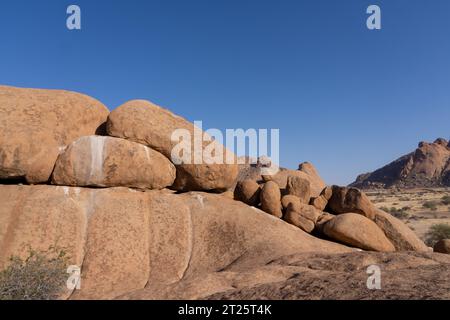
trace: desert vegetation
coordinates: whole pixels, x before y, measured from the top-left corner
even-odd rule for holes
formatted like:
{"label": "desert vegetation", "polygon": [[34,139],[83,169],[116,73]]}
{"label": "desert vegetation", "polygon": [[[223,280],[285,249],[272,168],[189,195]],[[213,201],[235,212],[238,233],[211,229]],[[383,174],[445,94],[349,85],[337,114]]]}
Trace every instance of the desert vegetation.
{"label": "desert vegetation", "polygon": [[439,203],[436,201],[426,201],[425,203],[424,201],[423,207],[432,211],[437,211]]}
{"label": "desert vegetation", "polygon": [[431,226],[429,230],[426,234],[426,238],[425,240],[426,244],[432,247],[439,241],[443,239],[450,239],[450,225],[449,225],[445,223],[439,223],[441,224],[436,224]]}
{"label": "desert vegetation", "polygon": [[44,252],[35,251],[30,249],[28,255],[25,259],[15,256],[11,257],[9,266],[0,273],[0,300],[50,300],[57,299],[63,291],[65,283],[67,279],[66,264],[68,258],[64,250],[53,247]]}
{"label": "desert vegetation", "polygon": [[413,189],[405,189],[401,190],[395,189],[375,190],[366,192],[375,205],[380,209],[387,212],[406,223],[422,240],[427,241],[427,244],[434,243],[435,237],[429,235],[438,234],[447,227],[433,227],[436,225],[446,225],[450,224],[450,190],[447,188],[417,188]]}
{"label": "desert vegetation", "polygon": [[389,213],[399,219],[406,219],[410,216],[408,212],[411,208],[406,206],[406,207],[399,208],[393,207],[390,208],[386,207],[381,207],[380,209]]}

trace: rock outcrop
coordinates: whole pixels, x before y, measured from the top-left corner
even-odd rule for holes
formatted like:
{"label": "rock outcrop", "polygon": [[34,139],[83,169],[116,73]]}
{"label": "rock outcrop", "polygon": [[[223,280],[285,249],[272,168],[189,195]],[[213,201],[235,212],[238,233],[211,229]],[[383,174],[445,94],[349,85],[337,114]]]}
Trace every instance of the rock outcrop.
{"label": "rock outcrop", "polygon": [[25,181],[31,184],[45,183],[49,181],[55,162],[59,154],[69,144],[80,137],[104,132],[104,127],[109,111],[102,103],[90,97],[77,93],[67,91],[55,90],[28,89],[0,86],[0,180]]}
{"label": "rock outcrop", "polygon": [[350,186],[360,188],[384,188],[397,187],[401,188],[422,187],[435,187],[450,186],[450,144],[446,139],[440,138],[432,143],[420,142],[418,148],[414,151],[373,172],[360,175]]}
{"label": "rock outcrop", "polygon": [[136,192],[127,188],[94,189],[53,186],[9,186],[0,186],[0,269],[4,269],[12,255],[25,257],[29,248],[42,252],[55,244],[65,249],[70,259],[68,263],[82,267],[81,290],[67,293],[71,299],[110,299],[136,290],[169,285],[192,277],[239,267],[263,265],[275,258],[299,252],[322,252],[335,253],[352,251],[347,247],[313,237],[292,226],[257,209],[219,195],[200,193],[175,194],[168,191]]}
{"label": "rock outcrop", "polygon": [[[330,271],[322,267],[329,264],[348,271],[364,267],[368,263],[385,263],[386,259],[398,260],[395,254],[357,253],[355,248],[372,251],[417,251],[403,255],[405,266],[427,272],[426,264],[433,264],[433,270],[449,274],[448,257],[440,254],[426,255],[429,249],[403,222],[376,208],[360,189],[326,185],[310,163],[301,163],[298,170],[281,169],[275,175],[268,175],[265,169],[274,167],[270,160],[262,157],[254,164],[236,165],[235,155],[185,119],[146,101],[130,101],[112,112],[106,121],[108,110],[94,99],[71,92],[0,87],[0,272],[9,265],[11,257],[26,258],[30,250],[44,252],[50,248],[62,248],[67,255],[67,264],[81,267],[81,290],[65,290],[62,299],[168,298],[233,297],[239,296],[265,298],[264,290],[269,289],[274,297],[279,293],[297,297],[299,291],[286,292],[287,288],[308,284],[296,282],[297,276],[293,271],[304,272],[303,265],[309,262],[307,270],[320,270],[329,275]],[[420,147],[437,159],[449,144],[441,138],[431,146],[425,144]],[[435,251],[448,251],[446,241],[435,246]],[[179,151],[180,137],[189,147]],[[201,155],[195,153],[194,145],[201,146]],[[308,297],[316,297],[314,290],[309,287]],[[429,173],[428,164],[418,171]],[[215,157],[221,155],[221,162],[211,161]],[[427,278],[434,279],[430,271]],[[435,292],[446,289],[444,285]],[[303,260],[297,262],[300,253]]]}
{"label": "rock outcrop", "polygon": [[[126,139],[143,144],[163,154],[175,164],[177,169],[177,176],[173,188],[182,191],[225,191],[233,186],[238,176],[238,167],[235,155],[217,142],[208,137],[200,128],[196,128],[193,124],[169,111],[147,101],[135,100],[126,103],[111,112],[108,118],[107,127],[108,134],[112,136]],[[179,142],[187,142],[186,154],[176,148]],[[219,155],[218,163],[208,155],[214,154],[214,149]],[[199,150],[194,149],[198,143]],[[182,159],[183,155],[187,159]]]}

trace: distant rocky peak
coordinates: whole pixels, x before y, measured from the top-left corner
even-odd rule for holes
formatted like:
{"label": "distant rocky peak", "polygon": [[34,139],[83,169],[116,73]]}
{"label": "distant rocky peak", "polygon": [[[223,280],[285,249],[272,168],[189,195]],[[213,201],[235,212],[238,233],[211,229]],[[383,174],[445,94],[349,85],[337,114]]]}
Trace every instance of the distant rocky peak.
{"label": "distant rocky peak", "polygon": [[370,173],[359,175],[357,179],[350,186],[364,189],[375,188],[383,188],[398,187],[402,188],[421,187],[437,187],[450,186],[450,144],[448,140],[444,138],[438,138],[432,143],[424,141],[420,142],[417,149],[409,154],[405,155],[385,166]]}

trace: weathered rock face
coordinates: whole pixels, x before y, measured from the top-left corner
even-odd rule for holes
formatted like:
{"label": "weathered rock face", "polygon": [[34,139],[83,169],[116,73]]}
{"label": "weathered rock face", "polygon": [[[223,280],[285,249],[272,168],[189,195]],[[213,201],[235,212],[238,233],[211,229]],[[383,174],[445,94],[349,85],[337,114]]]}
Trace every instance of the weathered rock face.
{"label": "weathered rock face", "polygon": [[236,199],[245,203],[251,206],[255,206],[255,207],[259,204],[260,200],[260,193],[261,189],[258,183],[257,183],[253,180],[252,180],[246,179],[248,180],[240,181],[238,182],[235,191],[235,197]]}
{"label": "weathered rock face", "polygon": [[0,269],[4,268],[12,255],[26,257],[28,247],[41,252],[56,244],[65,249],[70,259],[68,263],[82,267],[81,290],[66,293],[72,299],[110,299],[144,288],[158,295],[180,281],[214,272],[231,272],[235,269],[267,264],[271,260],[298,252],[323,252],[334,253],[351,251],[348,247],[315,238],[257,209],[219,195],[200,193],[175,194],[168,191],[156,191],[138,192],[125,188],[94,189],[52,186],[12,186],[0,186]]}
{"label": "weathered rock face", "polygon": [[310,197],[315,197],[319,196],[321,192],[326,186],[321,179],[315,176],[311,176],[303,171],[282,169],[277,174],[262,178],[268,178],[266,179],[277,183],[281,189],[286,189],[289,176],[290,177],[297,177],[308,180],[310,183],[311,193]]}
{"label": "weathered rock face", "polygon": [[317,219],[316,226],[315,224],[315,229],[321,236],[325,235],[323,230],[326,223],[331,220],[335,218],[337,216],[328,213],[326,212],[322,212]]}
{"label": "weathered rock face", "polygon": [[326,184],[319,174],[317,170],[314,165],[308,162],[304,162],[299,164],[299,166],[298,170],[307,174],[307,175],[310,179],[311,186],[313,190],[313,194],[316,194],[322,190],[326,187]]}
{"label": "weathered rock face", "polygon": [[434,251],[435,252],[447,254],[450,254],[450,239],[442,239],[436,243],[433,249]]}
{"label": "weathered rock face", "polygon": [[51,182],[56,185],[75,186],[120,187],[118,186],[146,189],[161,189],[171,186],[175,180],[176,172],[174,165],[160,153],[140,144],[117,138],[98,136],[87,136],[74,141],[57,159]]}
{"label": "weathered rock face", "polygon": [[347,213],[339,215],[324,224],[323,231],[327,236],[344,244],[367,250],[383,252],[391,252],[396,250],[393,245],[388,239],[383,232],[374,222],[359,214],[351,213]]}
{"label": "weathered rock face", "polygon": [[433,143],[421,142],[416,150],[373,172],[360,175],[350,186],[360,188],[371,188],[378,187],[382,188],[397,187],[405,188],[406,187],[435,187],[450,186],[450,148],[447,140],[440,138]]}
{"label": "weathered rock face", "polygon": [[310,200],[310,204],[317,208],[319,210],[324,211],[328,203],[328,202],[332,196],[332,187],[328,186],[321,192],[321,193],[319,196]]}
{"label": "weathered rock face", "polygon": [[280,218],[282,217],[281,196],[281,192],[277,184],[271,181],[269,181],[264,184],[260,194],[261,208],[263,211],[268,213],[276,217]]}
{"label": "weathered rock face", "polygon": [[298,204],[294,203],[290,203],[287,208],[286,213],[284,216],[284,220],[289,223],[293,225],[298,227],[304,231],[310,233],[314,230],[316,221],[321,214],[313,207],[302,203]]}
{"label": "weathered rock face", "polygon": [[309,180],[302,178],[294,176],[290,176],[292,177],[288,177],[287,182],[286,190],[289,195],[293,195],[298,197],[302,203],[309,204],[311,196],[311,188]]}
{"label": "weathered rock face", "polygon": [[312,205],[319,210],[324,211],[327,205],[327,201],[321,196],[314,198],[311,199],[310,204]]}
{"label": "weathered rock face", "polygon": [[284,220],[290,224],[294,225],[295,226],[308,233],[311,233],[314,229],[315,225],[312,221],[307,219],[299,213],[295,211],[288,210],[286,214],[285,215]]}
{"label": "weathered rock face", "polygon": [[420,240],[414,232],[400,220],[385,212],[377,209],[375,212],[375,216],[374,221],[378,226],[385,234],[390,241],[395,247],[399,251],[413,251],[426,252],[430,250],[428,248],[422,240]]}
{"label": "weathered rock face", "polygon": [[327,211],[334,214],[353,213],[357,213],[363,215],[368,218],[372,220],[375,218],[375,213],[377,209],[375,207],[364,193],[359,190],[355,188],[349,188],[336,186],[332,186],[332,195],[327,204]]}
{"label": "weathered rock face", "polygon": [[314,225],[316,223],[318,218],[318,217],[323,213],[315,208],[315,207],[301,203],[299,204],[294,202],[289,204],[287,212],[292,211],[294,211],[300,214],[307,219],[312,221]]}
{"label": "weathered rock face", "polygon": [[32,184],[48,182],[52,172],[58,154],[70,143],[81,136],[92,135],[99,131],[106,120],[109,112],[105,106],[96,100],[84,95],[68,91],[28,89],[0,86],[0,179],[23,179]]}
{"label": "weathered rock face", "polygon": [[300,200],[297,196],[291,195],[284,195],[281,200],[282,207],[285,211],[287,209],[290,203],[294,203],[294,205],[299,206],[301,205],[301,201]]}
{"label": "weathered rock face", "polygon": [[[195,156],[194,147],[197,143],[194,137],[199,136],[201,141],[204,134],[199,128],[195,128],[193,124],[165,109],[143,100],[136,100],[128,102],[114,110],[108,117],[107,130],[109,135],[126,139],[146,145],[166,156],[176,164],[177,176],[173,187],[178,190],[187,191],[197,190],[202,191],[224,191],[232,187],[237,179],[238,167],[234,154],[215,141],[203,142],[198,142],[206,153]],[[178,158],[182,152],[176,152],[176,147],[180,141],[187,142],[192,148],[186,147],[190,154],[186,156],[187,161],[180,164],[175,161],[181,159],[172,159],[172,152]],[[213,159],[205,155],[218,156],[213,151],[214,149],[223,154],[220,164],[215,163],[211,164]],[[227,156],[235,161],[232,165],[225,163]],[[176,134],[172,142],[172,136],[177,130],[180,135]],[[181,137],[183,133],[190,137]]]}

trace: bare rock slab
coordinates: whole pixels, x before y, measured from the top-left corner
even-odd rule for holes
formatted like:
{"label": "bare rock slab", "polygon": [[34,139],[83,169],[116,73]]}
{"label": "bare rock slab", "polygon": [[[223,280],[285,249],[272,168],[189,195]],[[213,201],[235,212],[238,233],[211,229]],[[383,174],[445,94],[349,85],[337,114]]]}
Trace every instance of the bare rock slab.
{"label": "bare rock slab", "polygon": [[0,271],[7,266],[12,256],[26,257],[28,248],[42,252],[55,245],[65,249],[70,260],[67,264],[81,266],[81,289],[68,294],[71,299],[111,299],[146,288],[157,298],[161,298],[164,292],[171,292],[170,285],[195,276],[204,277],[211,272],[240,270],[254,266],[263,265],[282,256],[303,252],[341,253],[353,251],[348,247],[313,237],[257,209],[219,195],[196,192],[192,193],[176,194],[163,189],[140,192],[127,188],[115,188],[99,189],[40,185],[30,186],[0,185]]}

